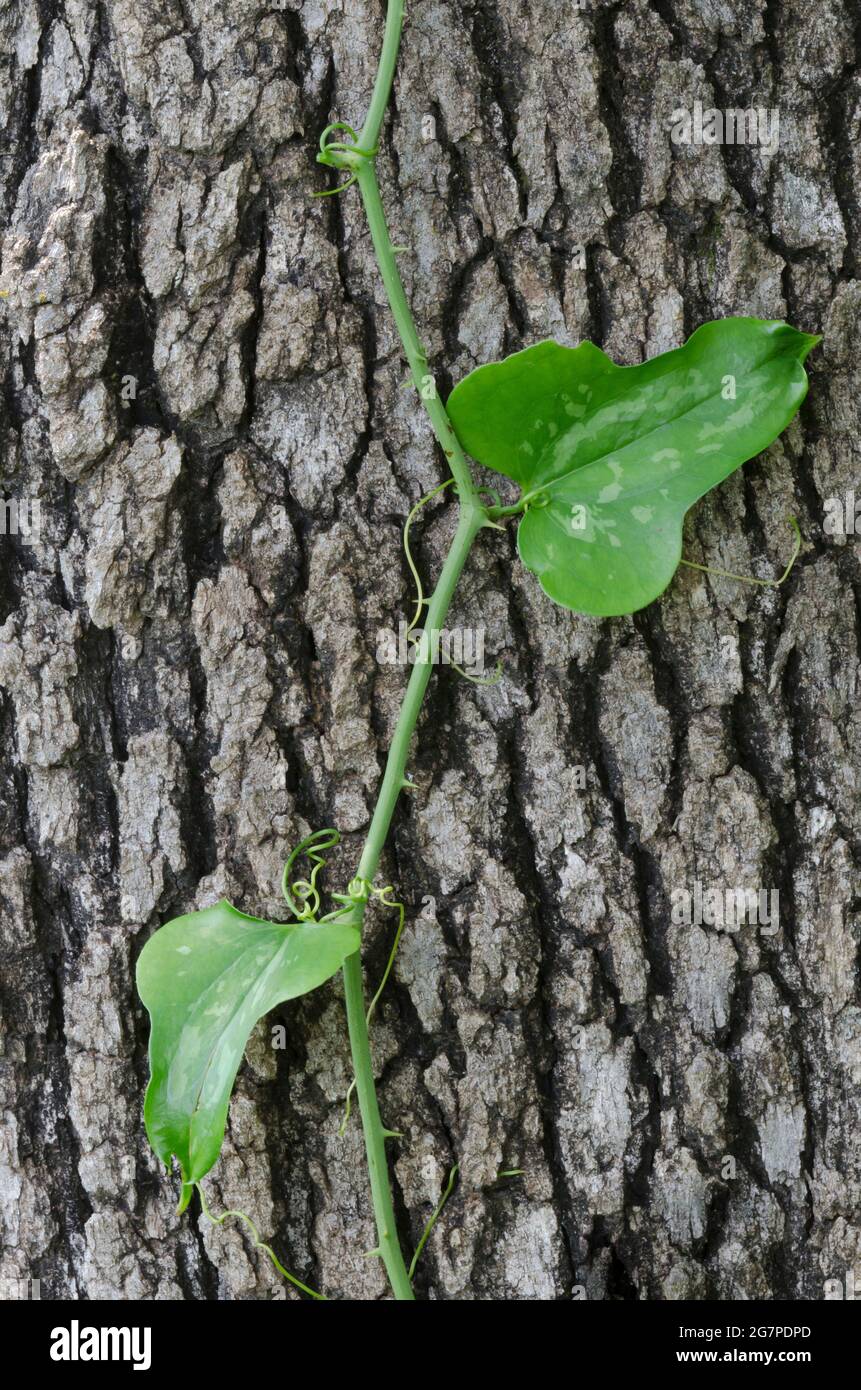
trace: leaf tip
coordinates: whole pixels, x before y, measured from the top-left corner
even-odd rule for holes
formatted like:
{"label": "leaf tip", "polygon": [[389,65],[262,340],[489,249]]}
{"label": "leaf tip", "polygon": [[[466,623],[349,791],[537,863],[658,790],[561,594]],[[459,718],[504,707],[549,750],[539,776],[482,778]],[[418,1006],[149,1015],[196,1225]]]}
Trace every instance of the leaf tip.
{"label": "leaf tip", "polygon": [[803,344],[801,354],[801,360],[804,361],[809,353],[814,349],[824,340],[824,334],[802,334]]}

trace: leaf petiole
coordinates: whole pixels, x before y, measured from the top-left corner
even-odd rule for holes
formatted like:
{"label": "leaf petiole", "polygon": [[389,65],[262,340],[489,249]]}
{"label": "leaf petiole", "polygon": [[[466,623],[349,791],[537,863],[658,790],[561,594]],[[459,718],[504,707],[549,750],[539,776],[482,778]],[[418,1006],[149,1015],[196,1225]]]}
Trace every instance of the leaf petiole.
{"label": "leaf petiole", "polygon": [[527,507],[528,503],[528,497],[521,497],[517,503],[506,506],[495,506],[488,508],[487,512],[488,518],[492,521],[497,521],[506,518],[523,514]]}

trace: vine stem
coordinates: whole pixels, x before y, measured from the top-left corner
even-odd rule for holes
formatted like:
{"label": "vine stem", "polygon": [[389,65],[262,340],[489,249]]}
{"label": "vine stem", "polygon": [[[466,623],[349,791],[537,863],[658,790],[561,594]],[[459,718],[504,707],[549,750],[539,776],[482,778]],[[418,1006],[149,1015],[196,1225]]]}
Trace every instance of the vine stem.
{"label": "vine stem", "polygon": [[[359,951],[345,960],[343,971],[347,1016],[358,1102],[362,1121],[378,1239],[377,1251],[384,1263],[396,1299],[409,1300],[414,1296],[398,1239],[390,1188],[385,1143],[389,1133],[382,1124],[375,1088]],[[405,774],[410,745],[432,670],[431,660],[417,660],[413,667],[386,762],[384,776],[356,876],[373,882],[400,792],[408,785]],[[473,542],[486,519],[482,508],[469,505],[461,509],[457,530],[428,607],[427,624],[430,629],[442,628],[459,577]],[[359,926],[363,915],[363,906],[356,909]]]}
{"label": "vine stem", "polygon": [[[397,266],[396,254],[389,233],[376,175],[374,158],[359,157],[358,164],[354,165],[376,256],[388,299],[410,368],[414,385],[419,391],[435,434],[449,464],[461,502],[478,501],[467,461],[429,372],[427,356],[419,337]],[[357,142],[362,149],[376,151],[393,80],[403,23],[404,0],[389,0],[381,56],[369,110]]]}
{"label": "vine stem", "polygon": [[[427,628],[442,629],[461,572],[480,528],[491,523],[471,477],[469,465],[428,372],[427,356],[421,344],[397,266],[377,181],[374,158],[395,72],[403,22],[404,0],[389,0],[382,51],[368,114],[356,145],[373,154],[342,152],[343,165],[356,173],[379,269],[412,376],[455,481],[460,506],[456,532],[427,608]],[[391,1134],[383,1125],[376,1094],[364,996],[360,951],[344,963],[343,972],[347,1017],[358,1101],[363,1127],[378,1243],[375,1253],[382,1259],[396,1300],[415,1299],[397,1233],[384,1143]],[[418,654],[410,676],[390,748],[378,796],[356,877],[373,883],[400,792],[411,785],[405,775],[410,746],[431,674],[433,642],[424,659]],[[357,904],[352,920],[361,928],[365,904]]]}
{"label": "vine stem", "polygon": [[437,439],[444,453],[457,486],[460,503],[479,502],[468,464],[428,367],[427,355],[420,341],[397,266],[395,254],[388,229],[373,160],[365,160],[358,170],[358,183],[366,213],[376,256],[393,315],[411,371],[413,382],[419,393]]}

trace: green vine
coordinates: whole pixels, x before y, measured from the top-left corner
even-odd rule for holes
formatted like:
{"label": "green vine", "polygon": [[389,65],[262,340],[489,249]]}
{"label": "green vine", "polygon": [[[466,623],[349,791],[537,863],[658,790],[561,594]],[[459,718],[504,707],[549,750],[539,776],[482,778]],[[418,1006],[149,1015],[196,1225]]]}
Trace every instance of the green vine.
{"label": "green vine", "polygon": [[[367,117],[360,131],[340,119],[323,130],[316,160],[347,178],[320,198],[359,188],[380,273],[410,372],[451,475],[412,506],[404,527],[404,549],[417,594],[409,632],[414,658],[363,850],[346,892],[330,894],[336,906],[324,914],[320,878],[326,855],[341,840],[335,828],[314,831],[295,846],[284,867],[281,890],[293,920],[275,923],[246,915],[225,901],[167,922],[147,943],[138,961],[136,984],[151,1017],[150,1080],[144,1110],[149,1140],[163,1162],[180,1161],[182,1212],[197,1187],[204,1215],[219,1224],[237,1217],[282,1275],[308,1297],[323,1298],[287,1272],[246,1215],[234,1211],[212,1217],[199,1182],[217,1160],[224,1134],[230,1095],[248,1036],[258,1020],[277,1004],[315,989],[342,969],[353,1071],[342,1131],[355,1093],[361,1117],[377,1242],[370,1255],[381,1258],[396,1300],[411,1301],[416,1264],[454,1189],[459,1167],[455,1164],[408,1267],[399,1241],[385,1143],[402,1136],[382,1123],[375,1087],[368,1030],[401,944],[406,912],[392,885],[374,886],[399,796],[414,785],[406,772],[411,744],[432,671],[434,652],[415,639],[423,610],[430,632],[442,630],[460,576],[480,531],[517,518],[519,557],[552,600],[575,612],[603,618],[633,613],[664,593],[679,563],[731,579],[745,578],[680,559],[684,514],[701,496],[770,444],[796,413],[808,388],[803,363],[819,339],[780,322],[741,317],[703,324],[682,347],[632,367],[619,367],[589,341],[572,348],[548,340],[468,373],[443,405],[407,301],[380,194],[375,165],[401,41],[404,0],[389,0],[380,59]],[[425,504],[450,488],[457,497],[457,526],[434,589],[427,597],[410,548],[410,527]],[[360,935],[370,901],[397,912],[397,923],[382,980],[365,1006]],[[465,451],[520,487],[519,501],[503,505],[495,488],[475,484]],[[801,535],[792,517],[796,546],[780,580],[749,580],[760,585],[784,584],[801,550]],[[518,1177],[522,1169],[506,1169],[498,1178]]]}

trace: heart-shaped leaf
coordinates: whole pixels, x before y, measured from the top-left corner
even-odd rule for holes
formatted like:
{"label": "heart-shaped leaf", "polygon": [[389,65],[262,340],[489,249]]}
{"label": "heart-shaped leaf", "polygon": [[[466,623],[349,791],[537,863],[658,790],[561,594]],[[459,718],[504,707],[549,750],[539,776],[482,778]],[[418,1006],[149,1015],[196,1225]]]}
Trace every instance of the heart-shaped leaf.
{"label": "heart-shaped leaf", "polygon": [[631,613],[653,601],[667,586],[681,558],[683,516],[690,506],[740,465],[766,448],[788,424],[805,397],[808,383],[802,362],[820,339],[777,321],[732,317],[702,325],[682,347],[635,366],[621,367],[588,340],[573,350],[549,340],[474,371],[453,390],[447,407],[460,442],[479,462],[519,482],[528,505],[518,531],[519,555],[551,598],[569,608],[599,617]]}
{"label": "heart-shaped leaf", "polygon": [[360,948],[358,929],[342,921],[278,924],[244,915],[224,900],[209,909],[180,916],[160,928],[146,944],[137,963],[137,990],[151,1017],[150,1056],[151,1077],[143,1106],[147,1133],[154,1151],[168,1166],[173,1154],[179,1159],[184,1184],[181,1208],[187,1204],[193,1185],[215,1164],[223,1138],[230,1095],[246,1043],[255,1022],[279,1003],[315,989],[338,970],[346,958]]}

